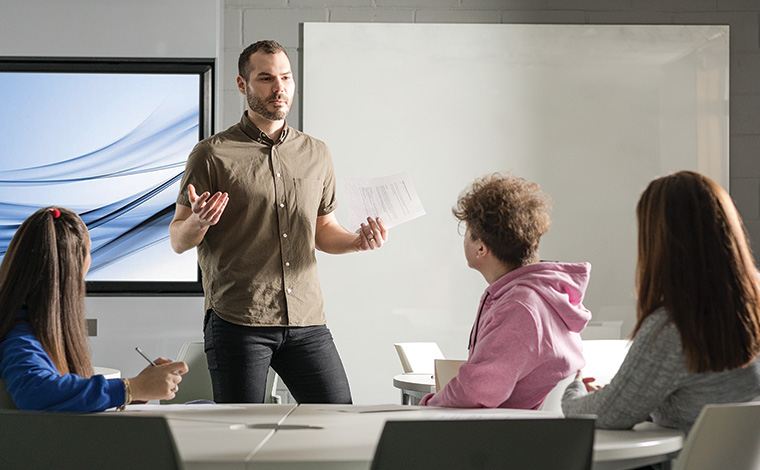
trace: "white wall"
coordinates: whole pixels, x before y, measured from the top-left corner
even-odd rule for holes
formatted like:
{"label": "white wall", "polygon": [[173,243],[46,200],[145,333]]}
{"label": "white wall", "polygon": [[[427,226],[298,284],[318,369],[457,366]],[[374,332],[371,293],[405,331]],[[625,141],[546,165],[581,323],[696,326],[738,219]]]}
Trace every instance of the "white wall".
{"label": "white wall", "polygon": [[[19,1],[1,0],[0,5],[0,56],[128,57],[217,58],[219,49],[221,0],[69,0],[29,0]],[[200,340],[203,309],[203,297],[91,297],[86,300],[87,317],[98,319],[98,335],[90,340],[94,364],[121,369],[126,376],[136,375],[146,363],[133,349],[139,345],[148,355],[173,357],[183,341]],[[55,119],[55,110],[40,110],[43,117]]]}
{"label": "white wall", "polygon": [[[428,214],[390,231],[390,242],[379,252],[347,256],[317,255],[327,317],[345,364],[356,403],[390,402],[398,395],[387,378],[400,368],[392,343],[406,341],[437,341],[447,359],[465,359],[468,336],[486,281],[467,267],[452,209],[458,194],[476,177],[496,171],[509,171],[538,183],[553,199],[552,227],[540,245],[542,259],[592,263],[592,273],[584,303],[599,318],[622,320],[624,332],[632,330],[635,311],[633,292],[636,253],[635,206],[641,192],[653,178],[679,169],[699,170],[726,187],[728,180],[728,28],[715,26],[483,25],[311,23],[304,24],[303,97],[303,130],[329,143],[338,178],[338,221],[348,221],[341,185],[343,176],[372,177],[408,171]],[[716,123],[711,135],[717,139],[707,162],[698,158],[701,141],[693,130],[696,122]],[[669,75],[713,78],[710,83],[697,88],[694,80],[672,80]],[[676,132],[683,123],[690,123],[691,132]]]}
{"label": "white wall", "polygon": [[[242,47],[261,39],[275,39],[287,48],[296,72],[301,72],[300,25],[306,22],[464,23],[564,24],[617,24],[730,25],[730,191],[746,224],[756,252],[760,252],[760,108],[760,11],[758,0],[677,0],[661,1],[639,0],[309,0],[225,0],[225,13],[220,87],[223,99],[222,128],[238,122],[244,103],[235,87],[234,77],[237,57]],[[595,320],[622,320],[630,325],[632,321],[630,312],[611,309],[595,313]],[[335,260],[335,264],[346,270],[360,264],[362,256],[357,255]],[[376,355],[394,354],[390,345],[372,343],[367,354]],[[357,322],[352,327],[350,334],[371,335],[374,324]],[[424,326],[415,327],[414,334],[409,329],[403,332],[405,340],[423,340]],[[291,125],[300,126],[297,113],[301,108],[296,104],[290,118]],[[367,375],[351,374],[352,383],[368,383]],[[337,341],[354,341],[350,338],[342,340],[343,332],[336,332]],[[423,118],[424,114],[413,109],[408,112]],[[631,283],[628,299],[632,295],[633,287]],[[684,124],[677,132],[686,131]],[[364,314],[372,318],[373,311]]]}

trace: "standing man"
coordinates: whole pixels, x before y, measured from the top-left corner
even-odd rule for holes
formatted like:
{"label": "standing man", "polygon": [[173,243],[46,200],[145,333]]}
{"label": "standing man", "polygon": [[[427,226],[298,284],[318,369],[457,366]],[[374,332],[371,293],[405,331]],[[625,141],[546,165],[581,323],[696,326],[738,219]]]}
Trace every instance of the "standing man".
{"label": "standing man", "polygon": [[248,47],[239,55],[237,85],[246,98],[247,108],[239,123],[197,144],[188,159],[170,231],[172,247],[178,254],[197,246],[205,296],[204,341],[216,402],[263,402],[269,365],[279,374],[298,403],[352,403],[347,376],[326,323],[314,249],[334,254],[377,249],[387,240],[387,232],[381,220],[368,218],[357,234],[340,227],[333,213],[336,206],[335,177],[330,152],[324,143],[288,126],[285,119],[292,105],[295,88],[290,62],[284,48],[274,41],[260,41]]}

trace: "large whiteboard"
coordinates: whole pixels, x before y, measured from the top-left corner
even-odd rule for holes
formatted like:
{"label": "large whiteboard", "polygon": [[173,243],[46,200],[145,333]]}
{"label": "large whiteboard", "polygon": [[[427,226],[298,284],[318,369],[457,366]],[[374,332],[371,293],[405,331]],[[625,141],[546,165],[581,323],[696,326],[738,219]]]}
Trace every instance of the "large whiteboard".
{"label": "large whiteboard", "polygon": [[[392,343],[406,341],[437,341],[448,358],[466,358],[468,335],[486,281],[467,266],[462,251],[462,239],[450,210],[460,192],[475,178],[491,172],[507,170],[538,183],[553,198],[553,227],[540,243],[542,259],[592,262],[592,277],[585,302],[597,320],[623,320],[626,334],[634,322],[635,205],[646,184],[656,176],[682,169],[701,171],[728,187],[728,27],[716,26],[474,25],[306,23],[303,36],[303,127],[306,132],[326,142],[331,149],[339,182],[341,176],[374,177],[409,171],[428,215],[391,230],[389,244],[377,252],[346,256],[317,254],[327,317],[346,367],[356,403],[396,402],[399,398],[390,378],[402,371]],[[348,220],[340,205],[337,219]]]}

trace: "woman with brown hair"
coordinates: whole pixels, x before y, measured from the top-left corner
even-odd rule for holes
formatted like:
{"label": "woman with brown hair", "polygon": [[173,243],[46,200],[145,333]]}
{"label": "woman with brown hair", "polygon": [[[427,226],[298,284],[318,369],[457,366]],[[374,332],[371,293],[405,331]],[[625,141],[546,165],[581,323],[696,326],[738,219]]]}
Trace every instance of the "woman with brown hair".
{"label": "woman with brown hair", "polygon": [[597,414],[597,427],[624,429],[649,419],[660,425],[688,432],[705,403],[749,402],[760,394],[760,293],[758,274],[741,220],[729,195],[711,179],[694,172],[682,171],[651,182],[638,203],[637,322],[634,329],[632,345],[619,371],[607,386],[598,390],[579,376],[565,391],[562,404],[565,415]]}
{"label": "woman with brown hair", "polygon": [[94,375],[88,348],[84,314],[85,276],[90,264],[90,239],[86,226],[75,212],[61,207],[48,207],[37,211],[21,224],[11,241],[0,266],[0,374],[15,405],[20,409],[88,412],[123,406],[130,402],[173,398],[187,366],[184,362],[172,362],[162,358],[156,360],[156,366],[149,366],[136,377],[128,379],[106,379],[101,375]]}

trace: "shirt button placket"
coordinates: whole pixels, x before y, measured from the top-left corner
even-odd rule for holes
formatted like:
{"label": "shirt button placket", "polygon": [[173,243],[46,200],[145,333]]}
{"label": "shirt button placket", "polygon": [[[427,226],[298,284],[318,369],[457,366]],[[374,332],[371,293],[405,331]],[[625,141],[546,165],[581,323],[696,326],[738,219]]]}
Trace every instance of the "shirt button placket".
{"label": "shirt button placket", "polygon": [[[286,205],[286,196],[287,192],[285,182],[281,170],[275,168],[275,186],[276,190],[275,199],[277,201],[282,240],[281,246],[282,246],[281,252],[283,260],[290,258],[290,244],[286,243],[289,236],[288,232],[289,220]],[[293,289],[291,283],[289,272],[286,272],[283,268],[283,278],[286,295],[292,293]],[[272,151],[273,163],[277,161],[275,148],[273,146]],[[284,262],[285,268],[290,266],[290,262]]]}

